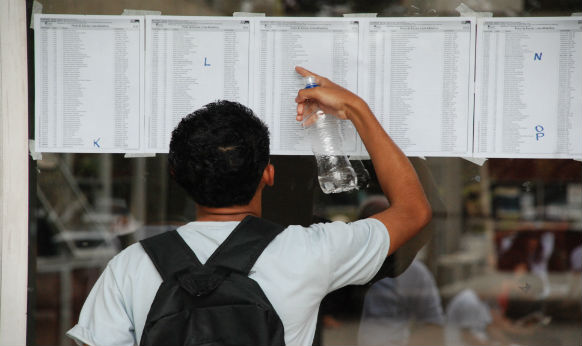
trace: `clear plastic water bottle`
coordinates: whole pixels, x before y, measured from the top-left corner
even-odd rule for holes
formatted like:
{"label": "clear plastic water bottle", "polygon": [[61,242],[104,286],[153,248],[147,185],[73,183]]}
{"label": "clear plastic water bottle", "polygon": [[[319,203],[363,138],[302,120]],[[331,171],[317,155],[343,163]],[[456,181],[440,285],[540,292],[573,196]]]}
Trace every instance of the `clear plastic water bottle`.
{"label": "clear plastic water bottle", "polygon": [[[325,194],[343,192],[353,190],[358,188],[358,183],[357,176],[349,160],[343,151],[342,144],[343,140],[340,128],[340,119],[332,115],[324,113],[316,102],[306,102],[304,111],[305,117],[302,123],[303,127],[307,130],[311,142],[312,150],[316,158],[318,169],[318,178],[321,189]],[[312,88],[318,86],[313,76],[305,77],[306,88]]]}

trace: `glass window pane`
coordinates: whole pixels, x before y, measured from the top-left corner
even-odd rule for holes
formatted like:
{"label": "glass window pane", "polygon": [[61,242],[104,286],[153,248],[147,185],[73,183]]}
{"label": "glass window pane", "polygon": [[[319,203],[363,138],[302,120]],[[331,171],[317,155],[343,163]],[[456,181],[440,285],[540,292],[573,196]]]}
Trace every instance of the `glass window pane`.
{"label": "glass window pane", "polygon": [[[463,344],[578,345],[582,343],[580,328],[582,320],[582,162],[563,159],[489,159],[481,166],[460,158],[411,158],[433,209],[433,219],[412,245],[422,248],[415,258],[413,249],[397,252],[396,263],[412,263],[404,273],[395,278],[386,278],[370,286],[349,286],[329,294],[321,305],[314,345],[459,345]],[[170,177],[166,154],[159,154],[152,158],[126,158],[120,154],[44,154],[32,170],[31,185],[35,198],[31,203],[31,287],[29,336],[31,345],[73,345],[64,333],[75,325],[84,301],[110,259],[128,246],[146,237],[170,230],[196,219],[196,204]],[[379,1],[248,0],[238,1],[192,0],[130,2],[126,1],[75,2],[58,0],[44,0],[42,12],[58,14],[121,14],[125,8],[156,10],[168,15],[215,15],[228,16],[237,11],[263,12],[270,16],[339,16],[345,13],[374,12],[381,16],[457,16],[458,2],[445,0]],[[332,221],[354,221],[373,210],[385,207],[370,160],[353,161],[371,174],[370,187],[356,192],[328,195],[322,193],[318,185],[315,159],[310,156],[273,156],[271,162],[276,166],[276,184],[263,195],[264,217],[285,225]],[[490,11],[496,16],[567,16],[582,9],[579,1],[514,0],[466,1],[475,11]]]}

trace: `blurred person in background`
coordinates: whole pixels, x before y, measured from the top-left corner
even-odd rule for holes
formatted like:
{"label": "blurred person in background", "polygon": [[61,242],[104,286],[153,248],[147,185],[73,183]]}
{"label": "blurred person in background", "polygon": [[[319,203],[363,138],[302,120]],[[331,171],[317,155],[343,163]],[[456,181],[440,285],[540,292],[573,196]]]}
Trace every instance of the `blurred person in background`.
{"label": "blurred person in background", "polygon": [[[401,274],[394,278],[385,278],[372,285],[365,296],[358,335],[358,344],[362,346],[383,345],[413,345],[442,344],[442,330],[445,320],[440,297],[434,277],[423,262],[415,258],[407,269]],[[390,202],[383,196],[373,196],[365,200],[361,208],[359,218],[362,219],[388,208]]]}

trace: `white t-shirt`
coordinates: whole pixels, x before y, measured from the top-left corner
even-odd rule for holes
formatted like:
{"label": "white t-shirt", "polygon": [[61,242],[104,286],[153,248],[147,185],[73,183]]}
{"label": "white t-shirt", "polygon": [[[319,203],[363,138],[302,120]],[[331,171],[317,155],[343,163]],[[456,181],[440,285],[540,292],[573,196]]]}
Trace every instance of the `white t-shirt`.
{"label": "white t-shirt", "polygon": [[[289,226],[270,243],[257,260],[249,276],[258,283],[278,314],[284,326],[286,344],[302,346],[312,345],[320,302],[327,293],[350,284],[363,284],[372,279],[383,263],[389,250],[390,240],[385,226],[377,219],[366,219],[350,223],[336,222],[324,224],[315,224],[309,227]],[[139,344],[148,312],[162,280],[156,269],[141,245],[137,243],[124,250],[111,260],[89,294],[80,313],[79,322],[66,334],[77,341],[92,345],[130,346]],[[238,224],[238,222],[193,222],[178,228],[178,232],[195,253],[200,262],[204,263]]]}

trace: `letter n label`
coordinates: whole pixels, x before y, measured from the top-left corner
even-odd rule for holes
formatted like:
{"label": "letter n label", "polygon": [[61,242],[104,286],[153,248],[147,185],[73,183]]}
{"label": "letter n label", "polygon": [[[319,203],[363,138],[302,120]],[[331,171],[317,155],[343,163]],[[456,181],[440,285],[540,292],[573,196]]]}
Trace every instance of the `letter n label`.
{"label": "letter n label", "polygon": [[542,52],[538,53],[534,53],[534,61],[536,60],[540,60],[541,62],[542,58]]}

